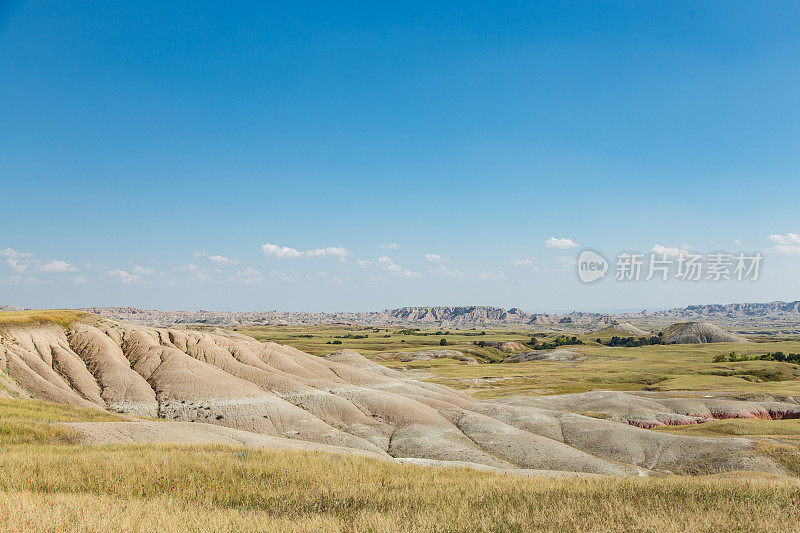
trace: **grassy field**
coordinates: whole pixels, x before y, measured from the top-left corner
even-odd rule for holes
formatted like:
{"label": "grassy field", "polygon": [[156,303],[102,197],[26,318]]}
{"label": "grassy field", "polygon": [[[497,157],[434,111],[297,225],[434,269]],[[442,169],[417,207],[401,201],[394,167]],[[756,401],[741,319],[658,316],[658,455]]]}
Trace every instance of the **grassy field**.
{"label": "grassy field", "polygon": [[343,325],[325,325],[303,326],[292,325],[288,326],[258,326],[232,328],[237,331],[263,341],[269,341],[290,345],[314,355],[324,355],[343,348],[353,349],[367,356],[386,351],[405,351],[410,352],[442,348],[440,340],[444,339],[450,346],[445,347],[461,350],[471,350],[477,358],[492,361],[501,359],[509,354],[496,349],[476,347],[475,342],[529,342],[535,330],[529,330],[509,328],[474,330],[458,330],[386,327],[377,328]]}
{"label": "grassy field", "polygon": [[65,444],[78,442],[77,436],[56,422],[99,421],[109,421],[120,420],[120,417],[100,410],[81,408],[34,400],[22,400],[0,399],[0,446],[22,444],[49,444],[58,443]]}
{"label": "grassy field", "polygon": [[[795,531],[800,517],[800,484],[793,480],[751,476],[707,477],[536,479],[461,469],[428,468],[398,464],[351,455],[334,455],[312,452],[254,450],[228,446],[102,445],[66,444],[60,429],[48,435],[38,431],[36,436],[0,442],[0,503],[1,529],[9,531],[527,531]],[[58,420],[97,420],[103,413],[22,400],[0,401],[0,421],[13,418],[18,427],[46,427]]]}
{"label": "grassy field", "polygon": [[[534,330],[488,329],[483,336],[480,331],[450,330],[449,335],[436,335],[437,330],[405,331],[397,328],[363,329],[351,326],[268,326],[237,329],[241,332],[259,339],[287,344],[318,355],[344,348],[354,349],[369,357],[385,351],[417,351],[440,347],[440,339],[445,338],[449,344],[444,348],[463,351],[485,364],[469,365],[450,359],[402,362],[381,361],[392,368],[415,371],[425,379],[468,391],[481,398],[521,394],[546,394],[580,392],[596,389],[629,390],[692,391],[718,390],[748,394],[800,395],[800,367],[792,364],[767,361],[713,363],[714,355],[732,352],[749,355],[778,351],[800,353],[800,340],[769,341],[738,344],[655,345],[636,348],[609,348],[596,343],[597,334],[577,335],[587,344],[563,348],[585,354],[587,359],[571,362],[540,361],[516,363],[497,363],[513,353],[475,346],[473,342],[528,342]],[[340,345],[326,344],[334,340],[342,341]],[[368,335],[360,340],[348,336]],[[556,334],[551,334],[546,340],[551,341]]]}
{"label": "grassy field", "polygon": [[766,350],[764,345],[685,345],[653,346],[637,348],[605,348],[594,346],[584,346],[573,348],[589,356],[585,360],[573,362],[550,362],[544,361],[492,364],[469,366],[452,360],[414,361],[405,363],[387,362],[387,366],[420,371],[428,375],[427,379],[472,392],[478,397],[491,397],[518,394],[544,394],[578,392],[596,389],[617,390],[704,391],[710,390],[736,392],[746,394],[800,395],[800,369],[797,365],[767,361],[749,361],[733,363],[713,363],[712,359],[718,352],[727,353],[734,349],[742,353],[762,353],[766,351],[800,351],[800,342],[788,342],[771,343]]}

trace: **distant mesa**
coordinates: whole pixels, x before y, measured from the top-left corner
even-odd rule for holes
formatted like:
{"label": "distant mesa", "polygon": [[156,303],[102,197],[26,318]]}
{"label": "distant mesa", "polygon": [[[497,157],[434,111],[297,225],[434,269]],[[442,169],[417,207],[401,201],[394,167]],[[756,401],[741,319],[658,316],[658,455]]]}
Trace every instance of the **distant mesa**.
{"label": "distant mesa", "polygon": [[[177,310],[173,311],[148,310],[129,307],[92,307],[79,310],[135,324],[151,326],[165,326],[198,324],[223,327],[238,326],[329,324],[383,326],[457,328],[461,329],[511,326],[542,326],[546,328],[558,329],[562,327],[586,331],[596,330],[606,326],[628,327],[621,324],[658,322],[662,324],[678,321],[721,321],[741,319],[777,320],[792,323],[800,322],[800,301],[787,302],[777,301],[765,303],[751,303],[696,305],[668,310],[631,312],[613,314],[575,311],[567,313],[528,313],[516,307],[508,309],[490,306],[453,306],[407,307],[369,312],[326,312],[322,313],[288,312],[273,310],[248,312],[196,311]],[[644,336],[640,331],[619,331],[620,336]],[[0,306],[0,311],[21,311],[20,307]]]}
{"label": "distant mesa", "polygon": [[742,303],[718,304],[690,305],[686,307],[654,312],[652,316],[684,318],[796,318],[800,317],[800,301],[785,302],[781,300],[763,303]]}
{"label": "distant mesa", "polygon": [[606,314],[575,312],[567,314],[529,314],[517,308],[506,309],[489,306],[434,306],[430,307],[408,307],[372,312],[338,312],[316,313],[272,311],[246,312],[194,311],[167,311],[147,310],[128,307],[113,307],[109,308],[93,307],[80,310],[110,318],[146,326],[166,326],[196,324],[220,326],[243,326],[323,324],[366,325],[381,326],[473,328],[512,325],[528,326],[569,324],[580,325],[610,324],[614,319]]}

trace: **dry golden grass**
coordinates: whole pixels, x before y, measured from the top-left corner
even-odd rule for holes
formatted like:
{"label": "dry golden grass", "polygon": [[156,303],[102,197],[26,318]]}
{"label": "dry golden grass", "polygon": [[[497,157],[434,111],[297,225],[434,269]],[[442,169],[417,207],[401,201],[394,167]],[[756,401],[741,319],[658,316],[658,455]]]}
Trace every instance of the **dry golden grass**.
{"label": "dry golden grass", "polygon": [[0,513],[8,530],[81,531],[195,530],[200,531],[284,531],[291,530],[342,531],[793,531],[800,520],[800,483],[785,480],[665,477],[644,479],[537,479],[480,472],[467,469],[444,469],[402,465],[356,456],[292,451],[278,452],[218,446],[37,446],[15,446],[0,455]]}
{"label": "dry golden grass", "polygon": [[[26,400],[0,400],[0,420],[17,428],[17,438],[0,442],[0,529],[11,531],[498,531],[793,531],[800,518],[800,484],[795,480],[761,477],[707,477],[539,479],[482,472],[465,468],[447,469],[404,465],[352,455],[334,455],[317,452],[255,450],[231,446],[123,445],[99,446],[63,443],[71,440],[45,430],[60,421],[117,419],[103,412]],[[789,453],[783,449],[772,449],[775,454]],[[27,431],[33,436],[18,438]]]}
{"label": "dry golden grass", "polygon": [[81,408],[34,400],[24,400],[0,399],[0,445],[35,443],[74,443],[78,441],[78,435],[64,427],[54,424],[54,422],[97,421],[107,421],[120,420],[120,417],[98,410],[86,408]]}
{"label": "dry golden grass", "polygon": [[0,312],[0,325],[5,324],[14,324],[43,323],[50,322],[59,324],[64,327],[68,327],[75,322],[80,321],[92,321],[100,319],[95,315],[79,311],[67,310],[33,310],[29,311],[20,311]]}
{"label": "dry golden grass", "polygon": [[790,472],[797,476],[800,476],[800,451],[796,445],[790,445],[760,440],[755,444],[761,452],[771,456],[786,468]]}
{"label": "dry golden grass", "polygon": [[691,436],[736,437],[744,436],[756,440],[756,444],[760,452],[767,454],[784,466],[789,471],[800,477],[800,419],[775,420],[741,419],[710,420],[701,424],[681,426],[667,426],[652,428],[656,431],[666,432]]}
{"label": "dry golden grass", "polygon": [[654,430],[687,435],[702,436],[787,436],[800,435],[800,419],[772,420],[750,419],[739,419],[710,420],[701,424],[681,426],[665,426],[654,428]]}

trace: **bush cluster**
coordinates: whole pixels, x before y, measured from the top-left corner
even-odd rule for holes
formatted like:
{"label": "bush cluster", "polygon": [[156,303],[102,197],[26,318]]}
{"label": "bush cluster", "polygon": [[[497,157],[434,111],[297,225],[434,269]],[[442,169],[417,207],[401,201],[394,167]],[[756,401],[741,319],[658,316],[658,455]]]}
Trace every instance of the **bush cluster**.
{"label": "bush cluster", "polygon": [[537,350],[548,350],[567,345],[581,345],[585,343],[576,337],[575,336],[569,337],[562,335],[549,342],[540,342],[535,336],[531,338],[530,342],[528,344]]}
{"label": "bush cluster", "polygon": [[714,357],[713,362],[735,362],[759,360],[769,361],[786,362],[798,365],[800,365],[800,354],[794,353],[785,354],[784,352],[774,352],[749,356],[745,354],[737,354],[734,350],[728,354],[719,354]]}
{"label": "bush cluster", "polygon": [[661,345],[666,344],[660,334],[658,336],[646,337],[641,337],[637,339],[634,337],[625,337],[613,336],[609,341],[604,343],[600,338],[596,339],[596,342],[603,345],[611,347],[637,347],[651,345]]}

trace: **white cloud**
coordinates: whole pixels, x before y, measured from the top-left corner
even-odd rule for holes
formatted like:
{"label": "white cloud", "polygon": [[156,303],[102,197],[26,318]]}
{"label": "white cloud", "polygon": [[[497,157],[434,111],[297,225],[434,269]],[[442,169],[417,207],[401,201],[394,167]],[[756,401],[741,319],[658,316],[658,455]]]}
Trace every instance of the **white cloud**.
{"label": "white cloud", "polygon": [[399,278],[416,278],[421,277],[421,274],[401,267],[393,262],[389,257],[384,256],[377,259],[379,266],[392,277]]}
{"label": "white cloud", "polygon": [[345,258],[348,254],[347,248],[342,247],[330,247],[305,250],[300,250],[289,247],[267,243],[262,246],[262,250],[265,255],[282,259],[287,258],[310,258],[333,257]]}
{"label": "white cloud", "polygon": [[425,256],[425,260],[429,262],[435,262],[439,263],[448,262],[450,258],[442,257],[441,255],[435,254],[426,254]]}
{"label": "white cloud", "polygon": [[71,278],[71,282],[75,284],[83,284],[87,282],[87,278],[84,276],[75,276]]}
{"label": "white cloud", "polygon": [[329,277],[327,272],[319,272],[306,274],[294,273],[289,274],[287,273],[276,271],[271,271],[269,276],[281,282],[295,282],[305,280],[315,280]]}
{"label": "white cloud", "polygon": [[395,249],[399,248],[399,244],[395,243],[388,243],[384,244],[381,244],[379,247],[382,249]]}
{"label": "white cloud", "polygon": [[202,268],[195,264],[188,264],[186,265],[176,266],[171,268],[173,271],[182,272],[195,272],[200,270]]}
{"label": "white cloud", "polygon": [[240,281],[246,284],[257,284],[262,282],[263,280],[261,273],[257,270],[250,267],[248,267],[242,270],[236,272],[236,278]]}
{"label": "white cloud", "polygon": [[779,245],[800,245],[800,234],[792,233],[787,233],[786,235],[782,235],[774,234],[768,236],[767,239]]}
{"label": "white cloud", "polygon": [[518,258],[512,259],[510,263],[515,266],[533,266],[537,260],[534,256],[530,258]]}
{"label": "white cloud", "polygon": [[142,267],[138,265],[134,265],[131,270],[134,275],[141,276],[149,276],[155,273],[154,269],[146,267]]}
{"label": "white cloud", "polygon": [[[160,272],[152,268],[130,263],[129,266],[123,269],[118,268],[105,271],[100,275],[100,279],[113,280],[123,283],[159,284],[178,285],[194,282],[211,280],[210,270],[195,264],[180,265],[171,267],[168,272]],[[72,278],[74,283],[83,283],[80,277]]]}
{"label": "white cloud", "polygon": [[577,247],[580,245],[568,238],[562,238],[550,237],[545,241],[545,245],[549,248],[567,249]]}
{"label": "white cloud", "polygon": [[25,258],[32,258],[34,254],[27,252],[20,252],[11,248],[7,248],[0,251],[0,257],[4,257],[20,259]]}
{"label": "white cloud", "polygon": [[383,256],[374,261],[370,260],[357,259],[356,262],[359,266],[372,268],[383,273],[388,277],[392,278],[401,279],[419,278],[423,275],[395,264],[391,258],[387,256]]}
{"label": "white cloud", "polygon": [[476,278],[483,280],[493,280],[506,279],[505,274],[501,271],[496,272],[483,272],[476,274]]}
{"label": "white cloud", "polygon": [[62,272],[72,272],[77,270],[77,268],[63,260],[44,260],[36,259],[33,253],[26,252],[22,252],[9,248],[0,251],[0,256],[6,257],[6,262],[9,267],[16,272],[22,273],[27,272],[55,273]]}
{"label": "white cloud", "polygon": [[78,269],[64,261],[58,260],[52,260],[44,263],[39,266],[38,270],[42,272],[72,272]]}
{"label": "white cloud", "polygon": [[298,273],[285,273],[277,271],[272,271],[269,275],[280,282],[293,282],[300,281],[303,277]]}
{"label": "white cloud", "polygon": [[194,257],[198,258],[201,257],[206,257],[212,263],[219,266],[223,266],[235,264],[240,261],[233,259],[229,258],[219,255],[212,254],[208,254],[204,251],[194,253]]}
{"label": "white cloud", "polygon": [[786,255],[800,255],[800,246],[784,245],[777,245],[773,247],[772,246],[771,250],[779,254]]}
{"label": "white cloud", "polygon": [[491,280],[506,279],[505,275],[502,271],[494,272],[483,272],[471,274],[466,274],[458,269],[451,269],[441,264],[440,264],[430,270],[429,273],[435,276],[449,277],[455,279],[464,279],[471,278],[483,280]]}
{"label": "white cloud", "polygon": [[30,268],[29,264],[22,262],[15,258],[11,257],[6,260],[9,267],[13,270],[20,273],[25,272]]}
{"label": "white cloud", "polygon": [[656,256],[666,256],[669,258],[677,258],[685,255],[689,253],[688,249],[683,249],[676,246],[664,246],[659,244],[655,244],[651,250]]}
{"label": "white cloud", "polygon": [[571,257],[563,256],[559,256],[555,258],[555,262],[559,264],[562,268],[566,269],[574,267],[576,263],[576,259]]}
{"label": "white cloud", "polygon": [[189,280],[194,281],[206,281],[211,279],[208,269],[199,266],[195,264],[189,264],[185,265],[179,266],[171,268],[173,271],[180,272],[189,273]]}
{"label": "white cloud", "polygon": [[734,239],[732,242],[737,245],[740,246],[744,243],[743,242],[741,239]]}
{"label": "white cloud", "polygon": [[467,277],[462,271],[455,269],[450,269],[444,265],[440,264],[430,270],[429,273],[433,275],[449,277],[457,279],[463,279]]}
{"label": "white cloud", "polygon": [[788,233],[785,235],[772,234],[766,238],[776,244],[770,249],[777,253],[785,255],[800,255],[800,234],[792,233]]}
{"label": "white cloud", "polygon": [[26,276],[21,276],[18,275],[4,278],[4,281],[16,284],[26,283],[27,284],[31,284],[38,283],[40,280],[34,277]]}
{"label": "white cloud", "polygon": [[134,282],[140,279],[142,277],[139,275],[135,275],[125,270],[121,269],[115,269],[104,272],[102,276],[104,278],[116,279],[123,283],[129,283]]}
{"label": "white cloud", "polygon": [[210,255],[208,258],[213,264],[222,266],[227,265],[238,263],[237,260],[218,255]]}

